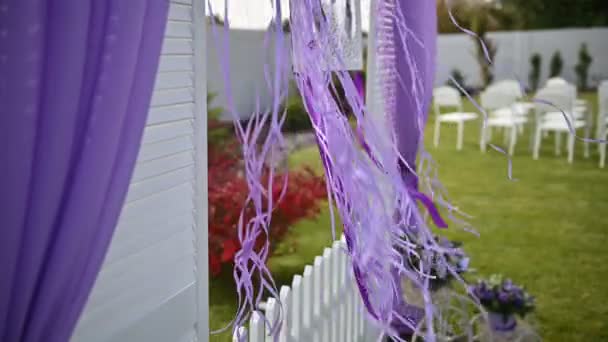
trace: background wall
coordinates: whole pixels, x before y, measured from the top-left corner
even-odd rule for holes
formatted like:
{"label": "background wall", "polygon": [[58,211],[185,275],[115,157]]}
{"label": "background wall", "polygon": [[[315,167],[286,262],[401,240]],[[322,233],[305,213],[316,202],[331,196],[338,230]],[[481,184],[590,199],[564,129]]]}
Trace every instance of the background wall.
{"label": "background wall", "polygon": [[[260,110],[267,109],[272,103],[272,94],[266,81],[264,67],[268,66],[268,72],[272,72],[274,55],[274,45],[272,40],[265,42],[266,31],[230,29],[229,34],[230,84],[235,106],[241,118],[245,119],[251,116],[256,107],[256,100],[259,100]],[[217,95],[211,106],[221,106],[227,109],[227,95],[225,89],[225,77],[220,62],[226,56],[218,48],[217,42],[223,42],[225,35],[223,27],[217,27],[215,35],[210,25],[207,26],[207,68],[208,72],[207,81],[208,91]],[[225,113],[224,119],[231,120],[230,113]],[[288,66],[291,71],[291,58],[288,58]],[[289,41],[289,35],[285,38]],[[270,33],[270,37],[275,36]]]}
{"label": "background wall", "polygon": [[[573,83],[577,80],[574,68],[578,60],[578,52],[582,43],[587,43],[589,52],[593,58],[589,76],[589,85],[594,86],[602,79],[608,79],[608,28],[591,28],[587,29],[573,29],[497,32],[490,33],[490,37],[496,41],[497,53],[494,63],[495,79],[517,78],[527,86],[530,67],[529,59],[535,52],[542,55],[542,66],[541,83],[548,78],[550,58],[559,49],[564,63],[562,76]],[[264,109],[269,107],[272,99],[264,80],[264,66],[273,56],[272,44],[264,45],[264,31],[230,30],[230,61],[232,90],[237,110],[242,118],[248,118],[256,107],[256,94],[259,95],[260,108]],[[472,38],[464,34],[439,35],[438,46],[438,57],[436,85],[444,84],[453,69],[458,69],[464,74],[467,85],[480,85],[479,67],[475,57],[475,46]],[[219,93],[213,105],[226,106],[223,75],[219,67],[219,59],[211,28],[207,28],[208,56],[208,90]],[[218,32],[220,40],[224,39],[221,28]]]}
{"label": "background wall", "polygon": [[[576,82],[576,76],[574,68],[578,61],[578,53],[582,43],[586,43],[590,54],[594,58],[589,73],[589,84],[594,87],[599,80],[608,78],[608,28],[593,28],[589,29],[574,29],[523,31],[499,32],[490,33],[489,37],[494,40],[497,46],[497,52],[494,62],[495,79],[517,78],[527,86],[530,69],[530,57],[535,53],[539,53],[542,57],[541,85],[548,77],[550,60],[554,52],[559,50],[562,56],[563,62],[562,77],[571,82]],[[464,34],[439,35],[438,48],[438,64],[436,80],[436,84],[445,84],[452,69],[458,69],[463,73],[468,85],[480,85],[481,81],[478,65],[475,56],[475,45],[472,38]]]}

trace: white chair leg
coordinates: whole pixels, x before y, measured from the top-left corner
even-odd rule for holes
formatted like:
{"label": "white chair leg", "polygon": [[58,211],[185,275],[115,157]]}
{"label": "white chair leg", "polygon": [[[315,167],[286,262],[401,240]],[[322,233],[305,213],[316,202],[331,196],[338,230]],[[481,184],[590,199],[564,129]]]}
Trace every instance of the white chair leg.
{"label": "white chair leg", "polygon": [[[584,143],[584,158],[589,158],[590,154],[589,147],[589,143],[590,142],[586,141]],[[588,139],[590,138],[591,131],[591,127],[588,123],[587,126],[585,128],[585,138]]]}
{"label": "white chair leg", "polygon": [[434,139],[434,147],[437,148],[439,144],[440,132],[440,122],[439,118],[436,118],[435,120]]}
{"label": "white chair leg", "polygon": [[458,127],[457,146],[457,150],[461,150],[463,145],[464,126],[464,122],[463,121],[459,121],[461,122],[458,122]]}
{"label": "white chair leg", "polygon": [[517,138],[518,130],[517,125],[513,125],[511,128],[510,136],[509,149],[509,155],[513,156],[514,154],[514,150]]}
{"label": "white chair leg", "polygon": [[533,159],[536,160],[539,158],[539,152],[541,143],[542,135],[545,133],[538,127],[537,126],[534,137],[533,152]]}
{"label": "white chair leg", "polygon": [[561,133],[557,131],[555,133],[554,131],[555,137],[555,154],[556,156],[560,156],[561,154]]}
{"label": "white chair leg", "polygon": [[600,168],[604,168],[605,164],[606,150],[606,144],[604,143],[600,143],[599,145],[599,149],[600,157],[599,166]]}
{"label": "white chair leg", "polygon": [[571,163],[573,162],[574,150],[574,146],[575,138],[573,134],[569,133],[568,136],[568,163],[572,164]]}
{"label": "white chair leg", "polygon": [[485,152],[486,143],[486,139],[488,127],[484,128],[482,124],[482,126],[480,132],[480,148],[481,152]]}

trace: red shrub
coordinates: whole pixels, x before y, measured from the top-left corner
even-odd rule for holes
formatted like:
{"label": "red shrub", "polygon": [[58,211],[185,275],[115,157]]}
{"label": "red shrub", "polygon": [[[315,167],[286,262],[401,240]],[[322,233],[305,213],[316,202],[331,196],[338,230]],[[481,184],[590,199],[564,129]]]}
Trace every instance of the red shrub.
{"label": "red shrub", "polygon": [[[242,167],[242,160],[237,143],[210,143],[209,150],[209,253],[210,267],[212,275],[216,275],[221,272],[222,265],[232,263],[234,256],[240,247],[237,235],[237,225],[241,212],[249,191]],[[273,199],[275,203],[270,230],[270,238],[271,246],[284,237],[289,227],[301,219],[314,216],[319,211],[321,202],[326,196],[326,190],[324,178],[316,175],[308,169],[275,176],[273,180]],[[288,177],[287,189],[281,201],[277,203],[285,180],[284,176]],[[244,216],[245,222],[252,217],[253,208],[248,208]],[[259,242],[263,242],[265,237],[261,236]]]}

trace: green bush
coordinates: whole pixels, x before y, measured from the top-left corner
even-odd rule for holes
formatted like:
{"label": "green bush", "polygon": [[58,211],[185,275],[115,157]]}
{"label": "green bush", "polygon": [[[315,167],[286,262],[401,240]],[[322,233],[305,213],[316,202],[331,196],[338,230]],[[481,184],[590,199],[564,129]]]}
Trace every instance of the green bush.
{"label": "green bush", "polygon": [[542,63],[542,58],[540,54],[536,53],[530,57],[531,68],[529,76],[529,80],[531,89],[534,90],[538,89]]}
{"label": "green bush", "polygon": [[298,94],[289,98],[286,103],[285,108],[287,111],[286,118],[282,129],[286,132],[296,132],[307,131],[312,130],[312,124],[307,113],[301,98]]}
{"label": "green bush", "polygon": [[553,55],[550,62],[550,72],[549,77],[551,78],[560,76],[562,71],[563,65],[563,61],[561,55],[559,51],[556,51]]}
{"label": "green bush", "polygon": [[587,89],[588,74],[590,66],[593,60],[589,53],[587,49],[587,44],[583,43],[579,51],[579,59],[578,63],[575,67],[575,71],[577,75],[579,89],[583,90]]}

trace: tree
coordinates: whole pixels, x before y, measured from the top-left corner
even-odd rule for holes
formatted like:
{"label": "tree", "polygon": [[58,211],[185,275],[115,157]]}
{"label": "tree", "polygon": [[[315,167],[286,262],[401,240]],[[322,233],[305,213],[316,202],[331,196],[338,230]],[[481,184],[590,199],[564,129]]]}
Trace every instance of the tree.
{"label": "tree", "polygon": [[510,29],[542,29],[551,28],[574,27],[608,26],[608,1],[604,0],[578,0],[574,1],[570,0],[501,0],[503,8],[517,12],[518,24]]}
{"label": "tree", "polygon": [[210,23],[213,24],[222,26],[224,25],[224,21],[219,14],[218,15],[217,13],[212,16],[208,16],[207,18]]}
{"label": "tree", "polygon": [[531,56],[530,61],[531,65],[531,69],[529,77],[530,87],[534,90],[538,89],[538,84],[539,84],[542,62],[542,58],[540,54],[536,53]]}
{"label": "tree", "polygon": [[291,32],[290,23],[289,19],[284,19],[282,22],[282,26],[283,32],[288,33],[290,33]]}
{"label": "tree", "polygon": [[588,73],[591,64],[593,60],[589,53],[587,49],[587,44],[583,43],[579,51],[579,59],[577,64],[575,67],[575,71],[577,75],[578,83],[578,87],[581,89],[587,89]]}
{"label": "tree", "polygon": [[559,51],[556,51],[552,56],[550,63],[550,70],[549,77],[556,77],[560,76],[562,71],[563,65],[563,61],[561,55]]}
{"label": "tree", "polygon": [[[608,1],[604,0],[493,0],[487,1],[475,0],[450,0],[451,10],[459,23],[467,23],[466,16],[470,15],[465,8],[477,5],[481,3],[485,6],[489,5],[495,9],[494,15],[498,21],[499,26],[490,30],[521,30],[575,27],[608,26]],[[450,21],[445,0],[437,0],[438,29],[440,33],[456,33],[461,31]]]}

